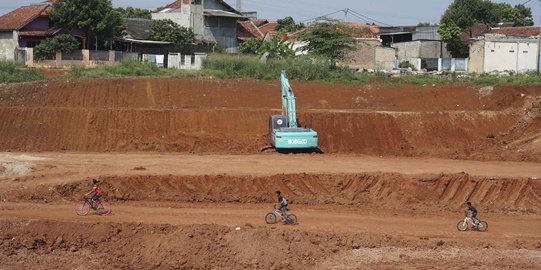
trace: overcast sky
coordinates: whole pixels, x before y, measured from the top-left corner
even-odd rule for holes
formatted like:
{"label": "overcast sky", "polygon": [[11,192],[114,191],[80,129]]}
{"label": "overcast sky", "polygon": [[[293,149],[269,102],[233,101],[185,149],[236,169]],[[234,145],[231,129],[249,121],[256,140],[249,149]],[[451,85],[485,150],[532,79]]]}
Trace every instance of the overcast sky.
{"label": "overcast sky", "polygon": [[[265,18],[271,20],[275,20],[290,15],[297,21],[307,20],[334,12],[339,10],[348,8],[360,15],[350,12],[347,17],[347,21],[358,22],[374,21],[394,25],[414,25],[420,22],[429,22],[434,23],[438,22],[442,14],[452,0],[331,0],[250,0],[242,0],[242,11],[258,11],[258,18]],[[158,7],[172,2],[172,0],[113,0],[113,5],[123,7],[131,6],[135,7],[151,9],[153,10]],[[4,14],[20,6],[40,2],[39,0],[0,0],[0,14]],[[536,25],[539,25],[539,0],[531,0],[526,5],[533,8]],[[512,5],[524,3],[528,0],[509,0],[505,1],[493,0],[495,2],[506,2]],[[340,12],[330,16],[344,20],[344,13]],[[235,6],[236,0],[226,0],[230,5]]]}

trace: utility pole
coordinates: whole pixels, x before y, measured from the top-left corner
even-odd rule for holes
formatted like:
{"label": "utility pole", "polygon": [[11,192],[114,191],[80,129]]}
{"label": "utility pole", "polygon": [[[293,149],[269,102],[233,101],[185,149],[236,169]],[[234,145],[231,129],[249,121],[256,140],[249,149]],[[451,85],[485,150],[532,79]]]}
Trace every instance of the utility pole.
{"label": "utility pole", "polygon": [[343,10],[345,15],[344,16],[344,22],[347,22],[347,17],[349,10],[349,8],[345,8],[347,9]]}
{"label": "utility pole", "polygon": [[242,0],[236,0],[236,7],[237,11],[238,11],[240,12],[242,8]]}
{"label": "utility pole", "polygon": [[541,57],[541,0],[539,0],[539,4],[540,20],[540,32],[538,36],[537,49],[537,73],[538,77],[540,75]]}

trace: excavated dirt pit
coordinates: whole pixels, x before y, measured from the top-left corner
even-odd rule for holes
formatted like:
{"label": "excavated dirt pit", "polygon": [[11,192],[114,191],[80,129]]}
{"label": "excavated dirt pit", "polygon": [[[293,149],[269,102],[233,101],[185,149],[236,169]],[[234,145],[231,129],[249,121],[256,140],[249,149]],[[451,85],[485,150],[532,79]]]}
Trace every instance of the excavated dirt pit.
{"label": "excavated dirt pit", "polygon": [[[279,83],[275,82],[241,81],[219,81],[188,78],[173,79],[138,78],[134,79],[92,79],[84,80],[43,82],[1,86],[0,91],[0,137],[0,151],[152,151],[193,153],[244,154],[255,153],[268,144],[268,115],[280,113]],[[540,139],[541,89],[537,86],[511,86],[494,89],[459,85],[403,85],[399,86],[292,83],[297,95],[298,115],[301,125],[310,125],[319,133],[320,147],[325,153],[397,156],[429,156],[451,158],[472,158],[480,160],[518,160],[541,161]]]}
{"label": "excavated dirt pit", "polygon": [[[0,175],[0,269],[95,269],[357,269],[440,268],[461,269],[473,266],[483,269],[537,269],[541,263],[541,169],[541,89],[538,85],[491,87],[460,85],[360,85],[292,82],[297,98],[298,117],[301,125],[310,125],[318,132],[323,155],[310,154],[286,155],[258,152],[268,144],[267,123],[269,115],[280,113],[279,82],[218,80],[186,78],[131,78],[127,79],[91,79],[0,85]],[[114,205],[110,216],[75,216],[73,205],[89,188],[88,179],[98,177],[103,190]],[[271,210],[275,189],[284,192],[300,222],[294,226],[265,224],[263,217]],[[472,201],[490,226],[487,232],[457,232],[456,223],[462,219],[466,201]]]}

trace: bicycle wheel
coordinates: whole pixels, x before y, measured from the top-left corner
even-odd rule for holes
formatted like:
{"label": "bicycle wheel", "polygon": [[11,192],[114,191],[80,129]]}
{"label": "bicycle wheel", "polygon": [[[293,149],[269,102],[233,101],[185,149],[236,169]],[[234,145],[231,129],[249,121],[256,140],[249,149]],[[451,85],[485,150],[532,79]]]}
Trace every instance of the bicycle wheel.
{"label": "bicycle wheel", "polygon": [[108,200],[102,200],[104,201],[100,201],[100,202],[96,208],[96,214],[104,216],[104,215],[108,215],[110,214],[112,210],[111,205]]}
{"label": "bicycle wheel", "polygon": [[292,225],[297,224],[297,219],[296,215],[292,214],[288,214],[286,219],[286,223]]}
{"label": "bicycle wheel", "polygon": [[488,223],[485,221],[480,221],[477,227],[479,231],[484,231],[488,230]]}
{"label": "bicycle wheel", "polygon": [[457,229],[460,231],[464,231],[468,230],[468,226],[466,222],[462,220],[463,221],[459,221],[457,225]]}
{"label": "bicycle wheel", "polygon": [[75,211],[77,215],[81,216],[85,216],[89,213],[90,209],[90,204],[87,202],[83,200],[75,203]]}
{"label": "bicycle wheel", "polygon": [[275,224],[277,222],[276,215],[273,213],[269,213],[265,216],[265,220],[267,224]]}

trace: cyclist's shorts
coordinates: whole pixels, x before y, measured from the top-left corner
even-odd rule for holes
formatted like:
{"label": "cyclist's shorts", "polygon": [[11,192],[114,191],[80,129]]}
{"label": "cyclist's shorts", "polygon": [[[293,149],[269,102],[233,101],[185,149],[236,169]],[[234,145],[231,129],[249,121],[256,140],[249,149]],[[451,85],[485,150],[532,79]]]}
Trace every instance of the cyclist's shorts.
{"label": "cyclist's shorts", "polygon": [[476,218],[477,214],[477,212],[472,212],[469,217],[472,218]]}
{"label": "cyclist's shorts", "polygon": [[92,197],[92,200],[97,201],[99,200],[101,196],[99,196],[96,194],[95,193]]}

